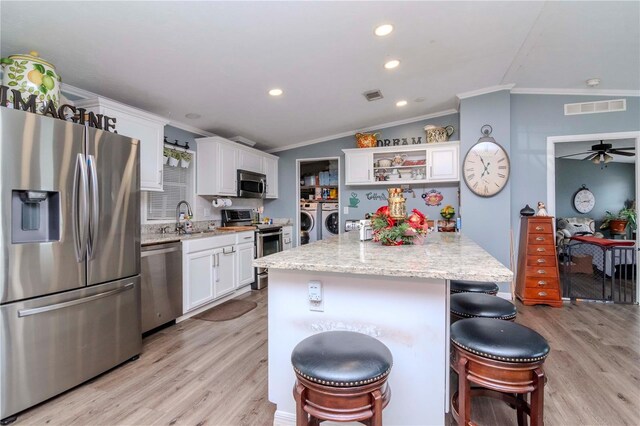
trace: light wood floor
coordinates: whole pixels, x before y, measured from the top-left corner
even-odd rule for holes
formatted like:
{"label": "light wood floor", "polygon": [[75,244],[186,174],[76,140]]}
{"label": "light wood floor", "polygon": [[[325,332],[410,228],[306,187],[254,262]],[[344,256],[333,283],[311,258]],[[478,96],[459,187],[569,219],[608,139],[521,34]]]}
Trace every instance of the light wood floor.
{"label": "light wood floor", "polygon": [[[138,361],[128,363],[77,388],[21,414],[16,424],[87,425],[174,425],[271,425],[275,408],[267,399],[267,359],[266,290],[241,296],[258,302],[258,308],[237,319],[225,322],[209,322],[192,319],[171,327],[144,339],[144,352]],[[548,338],[552,351],[545,365],[548,381],[545,392],[545,425],[638,425],[640,412],[640,315],[638,306],[584,303],[565,305],[561,310],[544,306],[526,307],[519,304],[518,322],[533,328]],[[481,425],[515,425],[514,413],[504,403],[478,398],[473,405],[474,420]]]}

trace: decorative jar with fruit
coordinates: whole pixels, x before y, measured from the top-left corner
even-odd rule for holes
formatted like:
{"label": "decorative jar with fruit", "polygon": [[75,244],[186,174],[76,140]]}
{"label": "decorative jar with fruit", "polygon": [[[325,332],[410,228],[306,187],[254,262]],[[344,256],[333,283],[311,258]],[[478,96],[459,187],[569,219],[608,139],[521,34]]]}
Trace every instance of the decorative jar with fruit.
{"label": "decorative jar with fruit", "polygon": [[[28,54],[24,54],[12,55],[7,58],[1,58],[0,63],[3,69],[2,84],[10,89],[15,89],[20,91],[25,102],[31,94],[36,96],[36,104],[38,112],[43,112],[46,103],[53,102],[55,108],[57,109],[60,103],[60,90],[61,78],[57,73],[54,65],[40,58],[38,52],[33,51]],[[13,93],[9,90],[7,98],[8,104],[13,104]]]}

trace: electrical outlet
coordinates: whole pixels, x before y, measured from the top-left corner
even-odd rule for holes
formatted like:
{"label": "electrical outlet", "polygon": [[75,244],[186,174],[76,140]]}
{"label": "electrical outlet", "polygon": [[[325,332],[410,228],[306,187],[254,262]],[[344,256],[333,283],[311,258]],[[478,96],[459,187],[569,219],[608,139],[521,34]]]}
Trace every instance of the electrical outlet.
{"label": "electrical outlet", "polygon": [[349,214],[349,208],[350,207],[347,206],[343,207],[343,214]]}
{"label": "electrical outlet", "polygon": [[310,310],[313,311],[324,311],[323,300],[322,287],[322,283],[319,281],[308,281],[308,295]]}

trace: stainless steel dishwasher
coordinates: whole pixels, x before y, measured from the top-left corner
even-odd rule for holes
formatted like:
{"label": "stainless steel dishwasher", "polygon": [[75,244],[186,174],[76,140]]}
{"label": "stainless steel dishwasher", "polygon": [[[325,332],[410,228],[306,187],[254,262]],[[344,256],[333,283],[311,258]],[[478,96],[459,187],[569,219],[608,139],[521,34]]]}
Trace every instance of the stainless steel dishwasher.
{"label": "stainless steel dishwasher", "polygon": [[182,315],[182,295],[183,291],[182,274],[182,251],[180,242],[175,242],[141,247],[141,272],[142,284],[141,289],[142,333],[146,332],[175,319]]}

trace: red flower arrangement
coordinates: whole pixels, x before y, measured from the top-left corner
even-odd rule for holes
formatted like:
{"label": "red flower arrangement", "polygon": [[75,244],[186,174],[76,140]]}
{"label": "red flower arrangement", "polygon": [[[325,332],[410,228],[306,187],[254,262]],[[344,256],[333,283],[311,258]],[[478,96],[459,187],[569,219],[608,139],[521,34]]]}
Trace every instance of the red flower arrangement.
{"label": "red flower arrangement", "polygon": [[371,218],[371,222],[373,230],[373,241],[380,242],[384,245],[396,245],[414,244],[414,237],[420,237],[426,235],[428,231],[426,216],[417,209],[413,209],[411,214],[408,218],[396,220],[390,216],[388,206],[381,206]]}

